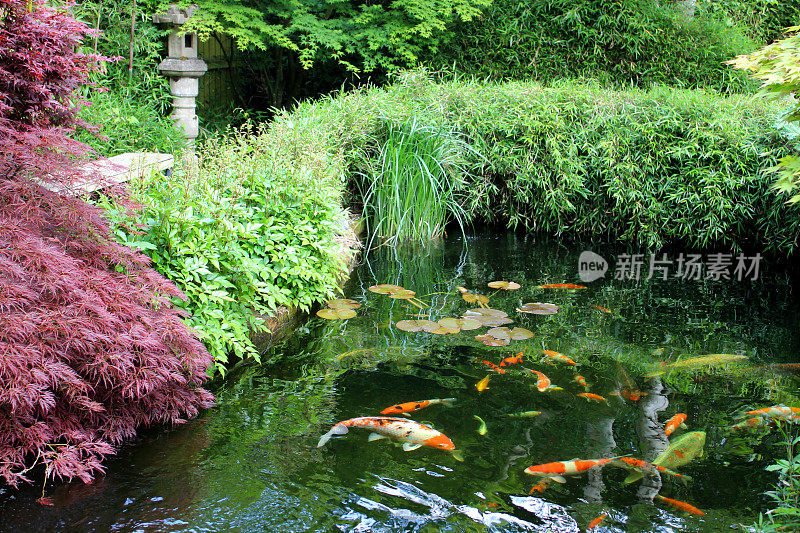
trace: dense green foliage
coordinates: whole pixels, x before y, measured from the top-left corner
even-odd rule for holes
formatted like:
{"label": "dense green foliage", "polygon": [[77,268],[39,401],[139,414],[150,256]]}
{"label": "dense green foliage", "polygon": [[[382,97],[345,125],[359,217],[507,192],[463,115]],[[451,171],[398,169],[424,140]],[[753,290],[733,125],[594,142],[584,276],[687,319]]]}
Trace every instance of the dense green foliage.
{"label": "dense green foliage", "polygon": [[[800,103],[797,99],[797,95],[800,91],[800,33],[800,26],[789,28],[794,34],[748,55],[739,57],[729,62],[738,68],[750,71],[754,77],[762,82],[762,94],[774,99],[792,102],[786,114],[783,118],[786,122],[786,127],[794,139],[800,137]],[[800,155],[786,155],[780,159],[779,165],[773,168],[779,174],[776,189],[784,193],[794,193],[789,202],[794,203],[800,201],[800,193],[795,192],[800,186]]]}
{"label": "dense green foliage", "polygon": [[441,236],[448,222],[455,220],[461,226],[465,214],[460,201],[463,194],[466,161],[465,155],[469,150],[468,145],[456,135],[444,129],[422,126],[413,119],[405,124],[388,124],[387,137],[376,154],[368,154],[366,161],[368,171],[357,178],[363,196],[364,212],[369,233],[387,244],[412,241],[425,243],[436,237]]}
{"label": "dense green foliage", "polygon": [[280,115],[270,132],[299,139],[294,148],[307,159],[329,161],[323,173],[332,181],[351,171],[357,154],[375,148],[375,138],[386,119],[402,123],[414,116],[423,124],[452,128],[470,138],[478,155],[473,168],[476,178],[467,184],[468,196],[464,206],[469,218],[570,237],[619,238],[653,247],[677,242],[700,247],[722,246],[749,247],[788,254],[795,250],[800,226],[800,218],[769,193],[770,180],[762,174],[792,144],[773,127],[777,111],[745,97],[720,97],[705,92],[659,88],[648,91],[617,92],[588,85],[568,85],[546,88],[533,84],[513,83],[499,85],[468,82],[435,83],[418,72],[385,89],[374,89],[301,105],[295,113]]}
{"label": "dense green foliage", "polygon": [[250,331],[266,331],[264,316],[280,305],[307,310],[316,301],[328,298],[337,290],[338,280],[345,270],[344,260],[334,238],[342,230],[336,225],[341,212],[334,195],[326,195],[324,187],[313,183],[310,173],[294,173],[269,157],[269,153],[283,148],[273,143],[253,143],[246,129],[224,140],[212,141],[200,148],[201,164],[198,169],[189,163],[168,178],[160,175],[136,184],[132,196],[144,206],[131,219],[117,207],[108,204],[119,240],[148,254],[157,270],[176,284],[187,295],[187,301],[175,303],[191,313],[186,322],[197,331],[215,359],[218,370],[224,372],[229,354],[239,358],[260,356],[249,337]]}
{"label": "dense green foliage", "polygon": [[707,10],[720,14],[724,17],[726,23],[739,25],[748,36],[763,44],[768,44],[783,37],[785,28],[800,24],[800,3],[791,1],[773,0],[708,0],[703,4]]}
{"label": "dense green foliage", "polygon": [[478,78],[550,81],[567,77],[593,77],[617,85],[646,87],[656,83],[685,87],[711,87],[726,92],[741,92],[751,85],[745,77],[724,67],[720,62],[753,49],[757,45],[736,26],[727,24],[722,16],[710,13],[700,7],[690,20],[676,7],[648,0],[592,0],[581,2],[570,0],[534,1],[496,0],[482,18],[460,25],[452,34],[448,44],[426,62],[436,68],[446,67]]}

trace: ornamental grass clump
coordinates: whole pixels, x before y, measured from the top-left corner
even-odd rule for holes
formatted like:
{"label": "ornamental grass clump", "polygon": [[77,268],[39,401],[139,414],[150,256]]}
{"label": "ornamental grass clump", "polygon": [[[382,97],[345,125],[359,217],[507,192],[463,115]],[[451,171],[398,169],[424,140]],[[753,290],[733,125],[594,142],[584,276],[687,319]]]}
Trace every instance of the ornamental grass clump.
{"label": "ornamental grass clump", "polygon": [[201,387],[211,360],[207,351],[181,320],[181,312],[172,306],[169,299],[183,296],[180,291],[148,266],[148,258],[115,241],[100,210],[75,197],[59,192],[71,182],[77,160],[86,155],[88,146],[67,137],[75,127],[86,125],[76,118],[80,106],[70,101],[76,89],[88,82],[88,74],[107,58],[76,52],[82,38],[93,33],[70,15],[70,5],[50,8],[44,0],[0,0],[0,157],[0,482],[17,485],[43,473],[46,480],[79,478],[88,482],[102,469],[101,460],[123,440],[134,436],[138,428],[159,423],[180,423],[213,403],[213,396]]}
{"label": "ornamental grass clump", "polygon": [[362,175],[364,212],[370,237],[392,245],[404,242],[426,242],[443,234],[447,223],[456,221],[462,230],[466,217],[461,201],[465,178],[468,174],[466,155],[471,152],[469,145],[453,131],[425,125],[414,119],[401,124],[389,123],[385,142],[380,146],[377,156],[368,166],[369,170]]}

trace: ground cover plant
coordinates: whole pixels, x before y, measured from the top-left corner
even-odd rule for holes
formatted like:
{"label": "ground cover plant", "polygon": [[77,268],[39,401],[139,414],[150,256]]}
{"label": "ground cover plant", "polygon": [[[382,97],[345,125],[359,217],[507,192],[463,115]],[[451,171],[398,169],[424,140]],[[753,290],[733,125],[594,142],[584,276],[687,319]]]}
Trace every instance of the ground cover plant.
{"label": "ground cover plant", "polygon": [[436,82],[422,72],[402,76],[395,85],[356,92],[300,105],[296,111],[281,114],[265,135],[281,138],[303,157],[292,163],[297,169],[313,163],[323,181],[341,189],[345,175],[355,181],[364,152],[377,153],[387,121],[402,124],[414,117],[420,124],[450,129],[469,139],[475,153],[463,203],[466,220],[502,224],[529,231],[539,231],[568,238],[620,239],[654,248],[677,243],[698,247],[752,248],[790,255],[797,245],[800,217],[769,192],[771,181],[763,171],[792,149],[794,142],[774,125],[781,110],[744,96],[723,97],[707,92],[658,87],[648,90],[615,91],[592,84],[567,82],[548,88],[532,83],[484,83],[469,81]]}
{"label": "ground cover plant", "polygon": [[315,181],[312,167],[295,173],[276,155],[289,149],[275,136],[257,136],[246,128],[225,138],[213,139],[199,148],[200,163],[177,168],[170,178],[156,175],[132,185],[132,197],[142,205],[133,218],[112,202],[105,202],[119,240],[148,254],[157,270],[176,284],[188,299],[174,303],[192,313],[185,320],[199,334],[214,358],[217,371],[224,372],[228,364],[247,357],[259,358],[259,353],[250,336],[251,332],[267,331],[265,317],[281,306],[308,311],[314,303],[332,297],[346,268],[346,259],[337,240],[344,230],[341,225],[344,216],[338,201],[338,191]]}
{"label": "ground cover plant", "polygon": [[77,45],[92,32],[71,16],[68,5],[57,9],[42,1],[0,1],[0,181],[0,420],[0,480],[15,485],[29,480],[33,466],[43,467],[45,480],[79,478],[88,482],[102,468],[101,461],[120,442],[135,435],[138,428],[161,423],[179,423],[213,403],[212,395],[201,387],[211,357],[181,320],[181,311],[170,305],[169,297],[182,297],[178,289],[149,267],[147,258],[114,241],[100,210],[78,198],[61,192],[75,174],[74,164],[87,154],[89,147],[68,137],[75,127],[91,127],[75,117],[81,103],[72,101],[75,91],[89,82],[89,75],[105,58],[80,52]]}

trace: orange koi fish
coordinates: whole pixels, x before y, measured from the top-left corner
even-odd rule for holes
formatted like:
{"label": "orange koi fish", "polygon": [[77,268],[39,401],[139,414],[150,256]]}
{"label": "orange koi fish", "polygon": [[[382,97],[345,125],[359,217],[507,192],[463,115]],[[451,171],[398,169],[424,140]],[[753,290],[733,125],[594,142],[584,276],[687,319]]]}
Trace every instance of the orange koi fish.
{"label": "orange koi fish", "polygon": [[550,478],[544,478],[533,486],[528,494],[532,494],[535,492],[542,492],[547,489],[550,483]]}
{"label": "orange koi fish", "polygon": [[544,355],[546,355],[551,360],[556,361],[567,364],[573,366],[577,364],[574,360],[558,352],[553,351],[549,350],[543,350]]}
{"label": "orange koi fish", "polygon": [[501,362],[499,366],[501,367],[516,364],[522,363],[523,353],[520,352],[515,356],[505,358]]}
{"label": "orange koi fish", "polygon": [[386,417],[359,417],[338,422],[326,433],[322,435],[318,443],[318,447],[322,446],[334,435],[343,435],[349,432],[349,427],[357,427],[372,430],[368,442],[388,437],[395,438],[403,442],[403,450],[410,451],[425,446],[454,452],[455,447],[452,441],[442,433],[428,426],[415,421],[402,418]]}
{"label": "orange koi fish", "polygon": [[612,314],[612,311],[604,307],[597,305],[592,304],[592,308],[593,307],[604,313],[608,314]]}
{"label": "orange koi fish", "polygon": [[[492,370],[496,372],[501,374],[505,374],[505,370],[501,368],[498,367],[498,366],[491,362],[486,360],[483,360],[479,362],[486,364]],[[502,362],[500,366],[504,366],[502,364]]]}
{"label": "orange koi fish", "polygon": [[684,481],[691,481],[692,477],[681,474],[662,466],[653,464],[642,460],[631,457],[620,457],[620,458],[612,462],[612,465],[631,470],[635,470],[641,473],[651,473],[656,471],[676,477]]}
{"label": "orange koi fish", "polygon": [[607,403],[606,398],[596,394],[592,393],[588,393],[584,392],[585,393],[578,393],[577,396],[585,398],[589,402]]}
{"label": "orange koi fish", "polygon": [[623,389],[620,391],[620,395],[627,399],[631,401],[638,401],[647,394],[638,390]]}
{"label": "orange koi fish", "polygon": [[542,373],[538,371],[529,370],[538,377],[536,384],[537,389],[541,392],[559,390],[564,390],[560,387],[557,387],[551,384],[550,380],[547,376]]}
{"label": "orange koi fish", "polygon": [[586,529],[587,532],[598,526],[603,522],[607,515],[607,513],[602,513],[602,514],[593,520],[589,523]]}
{"label": "orange koi fish", "polygon": [[685,423],[684,423],[687,418],[687,415],[683,413],[678,413],[672,417],[666,422],[665,427],[665,434],[669,437],[676,429],[681,428],[686,429],[687,427]]}
{"label": "orange koi fish", "polygon": [[407,402],[388,407],[381,411],[381,414],[387,415],[392,414],[403,414],[416,411],[432,405],[441,404],[447,407],[452,407],[457,398],[447,398],[443,399],[435,399],[412,402]]}
{"label": "orange koi fish", "polygon": [[800,408],[794,407],[789,407],[781,405],[778,405],[746,412],[747,415],[760,416],[772,418],[788,418],[794,415],[800,414]]}
{"label": "orange koi fish", "polygon": [[490,375],[487,375],[486,377],[479,381],[476,385],[478,392],[482,392],[488,388],[489,381],[490,379]]}
{"label": "orange koi fish", "polygon": [[562,462],[554,462],[543,464],[530,466],[524,470],[525,473],[551,479],[559,483],[565,483],[566,481],[563,475],[577,475],[595,467],[601,466],[619,457],[613,458],[582,460],[578,459]]}
{"label": "orange koi fish", "polygon": [[588,390],[589,386],[584,377],[580,375],[575,375],[574,377],[574,381],[584,387],[585,390]]}
{"label": "orange koi fish", "polygon": [[703,516],[706,514],[699,509],[687,503],[681,501],[668,498],[658,495],[654,496],[659,499],[672,506],[692,515]]}
{"label": "orange koi fish", "polygon": [[727,430],[737,430],[741,429],[757,427],[765,424],[766,422],[765,418],[761,417],[753,417],[742,422],[728,427]]}
{"label": "orange koi fish", "polygon": [[582,285],[563,283],[559,283],[557,284],[551,284],[541,285],[534,288],[540,289],[586,289],[587,287]]}

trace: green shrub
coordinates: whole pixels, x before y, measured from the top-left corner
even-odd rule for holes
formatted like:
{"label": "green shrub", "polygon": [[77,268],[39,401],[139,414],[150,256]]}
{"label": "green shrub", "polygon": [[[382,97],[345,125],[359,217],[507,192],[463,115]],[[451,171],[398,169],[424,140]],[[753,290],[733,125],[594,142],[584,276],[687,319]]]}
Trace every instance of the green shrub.
{"label": "green shrub", "polygon": [[725,92],[749,91],[754,86],[747,78],[722,66],[722,61],[754,49],[756,44],[721,16],[699,9],[691,19],[665,4],[646,0],[589,0],[577,3],[571,0],[532,1],[496,0],[480,19],[459,25],[449,42],[426,62],[433,68],[452,68],[459,73],[488,79],[550,82],[562,78],[591,77],[619,87],[646,87],[660,83],[689,88],[708,87]]}
{"label": "green shrub", "polygon": [[762,44],[769,44],[784,37],[783,30],[791,26],[800,25],[800,3],[791,1],[773,0],[715,0],[706,2],[707,9],[723,16],[725,21],[731,24],[737,24],[744,29],[747,35]]}
{"label": "green shrub", "polygon": [[795,249],[800,231],[800,215],[769,192],[771,181],[764,173],[792,144],[773,126],[778,110],[746,96],[721,97],[708,92],[656,87],[652,90],[613,91],[596,85],[567,83],[548,88],[531,83],[502,84],[455,81],[437,84],[421,73],[412,73],[386,89],[371,89],[300,105],[295,112],[280,115],[269,133],[297,140],[289,143],[302,158],[291,162],[299,167],[325,160],[324,177],[331,184],[357,167],[358,155],[375,148],[375,139],[385,120],[402,123],[415,116],[420,123],[454,130],[473,140],[473,148],[484,159],[473,158],[473,178],[466,184],[464,206],[469,220],[481,220],[578,239],[621,239],[653,247],[677,243],[706,248],[716,246],[753,248],[788,254]]}
{"label": "green shrub", "polygon": [[342,211],[319,184],[313,184],[308,174],[293,173],[272,162],[266,154],[270,146],[253,141],[250,133],[244,129],[223,140],[213,140],[200,147],[200,165],[196,169],[191,164],[180,167],[168,178],[158,175],[134,184],[133,199],[144,205],[132,220],[119,207],[106,202],[118,239],[145,252],[153,261],[153,266],[186,294],[188,300],[175,302],[190,313],[187,323],[197,331],[215,359],[217,369],[223,373],[230,355],[240,358],[259,355],[249,337],[250,331],[266,331],[264,316],[280,305],[307,310],[316,301],[329,298],[336,290],[345,266],[335,239],[339,232],[337,221]]}

